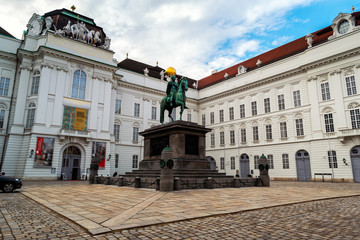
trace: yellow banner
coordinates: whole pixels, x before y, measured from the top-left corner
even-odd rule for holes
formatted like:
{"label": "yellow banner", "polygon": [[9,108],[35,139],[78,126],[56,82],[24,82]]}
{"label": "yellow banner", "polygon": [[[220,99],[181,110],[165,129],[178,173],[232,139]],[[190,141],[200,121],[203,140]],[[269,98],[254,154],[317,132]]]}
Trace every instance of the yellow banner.
{"label": "yellow banner", "polygon": [[85,129],[86,115],[86,109],[80,109],[76,108],[75,113],[74,130],[79,130],[84,131]]}

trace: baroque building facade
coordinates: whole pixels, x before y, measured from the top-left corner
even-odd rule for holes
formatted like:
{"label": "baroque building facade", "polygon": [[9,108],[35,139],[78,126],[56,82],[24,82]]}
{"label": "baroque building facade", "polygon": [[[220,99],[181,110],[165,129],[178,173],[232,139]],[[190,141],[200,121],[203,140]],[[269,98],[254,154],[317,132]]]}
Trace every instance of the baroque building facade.
{"label": "baroque building facade", "polygon": [[[143,156],[143,139],[138,133],[160,123],[160,101],[165,95],[167,80],[162,67],[150,65],[127,58],[119,63],[113,59],[114,52],[110,49],[110,39],[92,19],[61,8],[41,16],[34,14],[29,21],[23,40],[16,39],[0,28],[0,128],[1,172],[27,179],[78,179],[86,177],[89,171],[91,159],[96,158],[100,163],[99,175],[122,174],[137,168]],[[257,164],[259,158],[263,153],[269,160],[271,178],[309,181],[322,176],[339,181],[360,181],[360,100],[359,96],[360,78],[359,38],[360,12],[349,14],[339,14],[330,26],[255,57],[213,74],[198,81],[189,78],[187,109],[183,114],[183,120],[196,122],[213,130],[206,137],[206,155],[216,160],[218,171],[243,177],[258,175]],[[179,120],[179,113],[175,111],[172,115]]]}

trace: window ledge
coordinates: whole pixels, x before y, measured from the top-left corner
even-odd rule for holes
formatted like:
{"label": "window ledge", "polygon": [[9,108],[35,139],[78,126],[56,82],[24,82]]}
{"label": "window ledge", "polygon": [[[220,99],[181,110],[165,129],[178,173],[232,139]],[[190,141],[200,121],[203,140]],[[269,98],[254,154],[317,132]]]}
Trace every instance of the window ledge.
{"label": "window ledge", "polygon": [[282,141],[287,141],[288,139],[288,137],[284,137],[279,139]]}
{"label": "window ledge", "polygon": [[305,135],[300,135],[302,136],[296,136],[297,139],[301,139],[305,138]]}
{"label": "window ledge", "polygon": [[132,141],[133,144],[138,144],[140,142],[136,141]]}
{"label": "window ledge", "polygon": [[272,142],[274,140],[272,139],[266,139],[266,142]]}
{"label": "window ledge", "polygon": [[252,142],[256,144],[259,143],[259,140],[255,140],[255,141]]}

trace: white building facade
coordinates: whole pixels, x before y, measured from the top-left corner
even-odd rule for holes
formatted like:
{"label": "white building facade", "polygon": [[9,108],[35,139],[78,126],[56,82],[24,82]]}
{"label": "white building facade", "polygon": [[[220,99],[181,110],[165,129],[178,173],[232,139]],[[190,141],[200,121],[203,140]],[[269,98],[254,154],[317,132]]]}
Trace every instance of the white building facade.
{"label": "white building facade", "polygon": [[[164,97],[167,84],[162,67],[144,64],[127,58],[119,63],[113,60],[114,53],[110,48],[110,39],[91,19],[62,8],[41,16],[34,14],[29,21],[27,33],[22,41],[6,35],[0,35],[1,46],[0,51],[0,123],[2,130],[0,137],[1,171],[9,175],[19,176],[28,179],[79,179],[87,175],[92,157],[101,160],[99,174],[106,175],[122,174],[137,168],[143,156],[143,139],[138,133],[160,123],[160,101]],[[309,181],[323,176],[317,174],[329,174],[324,178],[340,181],[360,181],[360,63],[359,50],[360,31],[357,23],[360,13],[339,14],[330,26],[263,54],[211,75],[199,81],[190,79],[187,94],[187,108],[182,115],[183,120],[196,122],[212,129],[206,139],[206,155],[215,159],[219,171],[234,175],[238,172],[243,177],[258,175],[257,166],[258,158],[263,154],[270,160],[270,178]],[[179,120],[179,112],[175,112],[175,118]],[[87,30],[78,32],[83,27]]]}

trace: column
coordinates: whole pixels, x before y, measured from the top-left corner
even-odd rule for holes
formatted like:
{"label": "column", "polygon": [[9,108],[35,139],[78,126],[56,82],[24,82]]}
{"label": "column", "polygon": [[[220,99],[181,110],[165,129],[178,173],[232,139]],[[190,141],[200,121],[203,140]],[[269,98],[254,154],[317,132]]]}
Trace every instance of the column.
{"label": "column", "polygon": [[47,104],[50,80],[51,80],[51,69],[53,69],[53,66],[49,64],[43,63],[41,66],[42,68],[38,94],[38,101],[36,110],[36,114],[35,123],[43,125],[45,125],[46,116],[47,112]]}
{"label": "column", "polygon": [[322,131],[320,117],[319,103],[318,98],[317,77],[311,77],[308,81],[309,103],[311,107],[310,106],[311,124],[311,129],[313,136],[313,138],[322,138]]}
{"label": "column", "polygon": [[66,82],[66,74],[68,71],[67,69],[59,67],[57,67],[57,74],[55,98],[53,116],[53,120],[52,124],[58,126],[62,126],[63,106],[63,101],[64,93]]}
{"label": "column", "polygon": [[[109,123],[110,115],[110,110],[113,105],[111,103],[111,95],[112,85],[110,79],[106,79],[105,81],[104,96],[104,108],[102,125],[101,130],[108,132],[110,128],[109,129],[110,121]],[[112,109],[114,109],[113,107]]]}
{"label": "column", "polygon": [[334,89],[336,91],[331,91],[331,89],[330,88],[331,93],[335,96],[331,96],[331,98],[335,100],[335,109],[334,109],[336,113],[334,117],[335,123],[335,127],[338,129],[345,129],[347,128],[345,112],[344,101],[343,80],[341,76],[341,71],[339,70],[335,70],[331,72],[330,71],[329,77],[330,87]]}

